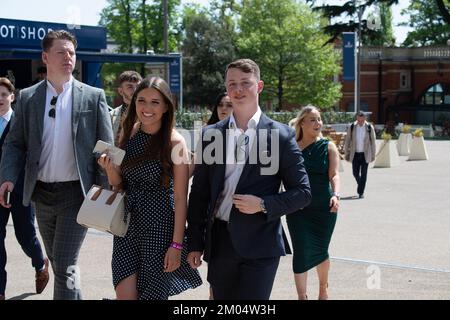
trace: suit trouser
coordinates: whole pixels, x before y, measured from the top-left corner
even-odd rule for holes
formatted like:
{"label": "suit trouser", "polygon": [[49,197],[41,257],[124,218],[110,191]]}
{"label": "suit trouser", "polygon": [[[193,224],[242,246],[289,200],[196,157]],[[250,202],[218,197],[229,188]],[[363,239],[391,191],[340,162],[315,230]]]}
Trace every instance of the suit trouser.
{"label": "suit trouser", "polygon": [[352,163],[353,175],[356,181],[358,186],[357,189],[358,194],[360,195],[364,194],[365,187],[367,179],[368,164],[365,159],[364,153],[360,153],[355,153],[354,156]]}
{"label": "suit trouser", "polygon": [[87,229],[76,222],[76,218],[84,198],[79,182],[43,183],[38,181],[33,195],[33,199],[36,209],[36,217],[41,235],[46,249],[47,255],[50,261],[55,278],[54,285],[54,294],[53,298],[56,300],[73,300],[82,299],[80,284],[81,277],[77,262],[80,249],[87,232]]}
{"label": "suit trouser", "polygon": [[208,264],[208,279],[212,288],[214,300],[269,300],[272,289],[274,280],[279,263],[280,257],[276,257],[253,259],[242,258],[234,249],[227,227],[227,223],[216,219],[213,226],[212,243],[211,255]]}
{"label": "suit trouser", "polygon": [[5,246],[6,228],[10,213],[12,218],[16,238],[22,249],[27,256],[31,258],[32,264],[36,271],[41,270],[44,265],[44,257],[40,243],[36,235],[35,224],[35,214],[34,209],[31,205],[26,207],[22,205],[22,196],[21,196],[13,192],[11,194],[11,208],[8,209],[0,206],[0,294],[4,295],[7,281],[7,273],[5,269],[7,258],[6,250]]}

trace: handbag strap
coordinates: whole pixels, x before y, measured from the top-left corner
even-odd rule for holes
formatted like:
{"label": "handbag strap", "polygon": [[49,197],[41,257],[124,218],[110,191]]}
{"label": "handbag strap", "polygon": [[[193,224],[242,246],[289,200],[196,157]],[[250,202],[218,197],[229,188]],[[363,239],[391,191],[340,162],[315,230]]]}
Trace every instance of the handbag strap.
{"label": "handbag strap", "polygon": [[95,192],[91,198],[92,201],[96,201],[100,195],[103,189],[103,187],[99,187],[99,189]]}
{"label": "handbag strap", "polygon": [[110,195],[112,196],[109,196],[106,202],[107,205],[112,205],[112,204],[114,201],[116,197],[119,192],[118,190],[115,190],[113,194]]}

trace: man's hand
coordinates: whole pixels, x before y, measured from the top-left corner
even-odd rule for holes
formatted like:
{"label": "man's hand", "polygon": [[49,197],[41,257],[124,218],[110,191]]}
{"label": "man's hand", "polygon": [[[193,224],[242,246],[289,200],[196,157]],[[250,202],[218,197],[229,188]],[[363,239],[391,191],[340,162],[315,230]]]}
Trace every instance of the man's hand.
{"label": "man's hand", "polygon": [[7,191],[12,192],[14,188],[14,184],[13,183],[9,181],[5,181],[0,187],[0,205],[1,205],[6,208],[10,208],[11,206],[11,204],[6,204],[5,201],[5,192]]}
{"label": "man's hand", "polygon": [[187,257],[187,260],[190,266],[194,269],[198,268],[202,263],[202,258],[201,260],[202,254],[202,252],[198,251],[192,251],[194,252],[190,252]]}
{"label": "man's hand", "polygon": [[234,195],[233,196],[233,203],[238,210],[242,213],[247,214],[254,214],[262,211],[261,202],[262,199],[256,196],[252,195],[244,195],[236,194]]}

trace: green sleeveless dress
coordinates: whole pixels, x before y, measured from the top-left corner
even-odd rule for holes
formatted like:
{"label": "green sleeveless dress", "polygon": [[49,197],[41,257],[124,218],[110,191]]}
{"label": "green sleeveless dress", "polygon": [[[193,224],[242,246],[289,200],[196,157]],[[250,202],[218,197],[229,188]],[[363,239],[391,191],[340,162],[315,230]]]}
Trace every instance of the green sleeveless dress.
{"label": "green sleeveless dress", "polygon": [[329,162],[328,157],[328,145],[329,141],[325,139],[321,139],[302,150],[306,171],[308,175],[311,187],[312,200],[309,206],[298,212],[286,216],[288,226],[293,246],[293,267],[294,273],[303,273],[323,262],[329,257],[328,251],[329,245],[336,222],[337,214],[330,212],[329,203],[332,192],[328,175]]}

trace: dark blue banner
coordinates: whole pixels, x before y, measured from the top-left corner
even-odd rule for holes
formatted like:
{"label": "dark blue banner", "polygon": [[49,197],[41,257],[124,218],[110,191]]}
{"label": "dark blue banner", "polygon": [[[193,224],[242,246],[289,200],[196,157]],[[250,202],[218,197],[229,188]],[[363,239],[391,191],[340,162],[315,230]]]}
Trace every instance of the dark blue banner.
{"label": "dark blue banner", "polygon": [[63,29],[72,33],[76,36],[78,44],[77,50],[86,51],[99,51],[106,48],[106,29],[102,27],[85,26],[64,24],[7,19],[0,19],[0,48],[7,48],[12,49],[16,48],[27,49],[40,49],[42,40],[49,31]]}
{"label": "dark blue banner", "polygon": [[181,70],[181,64],[180,66],[181,60],[181,56],[177,57],[173,57],[175,58],[170,62],[169,75],[169,79],[170,79],[169,83],[172,93],[180,93],[181,89],[181,76],[180,78]]}
{"label": "dark blue banner", "polygon": [[355,77],[355,32],[344,32],[343,35],[343,80],[350,81],[354,81]]}

